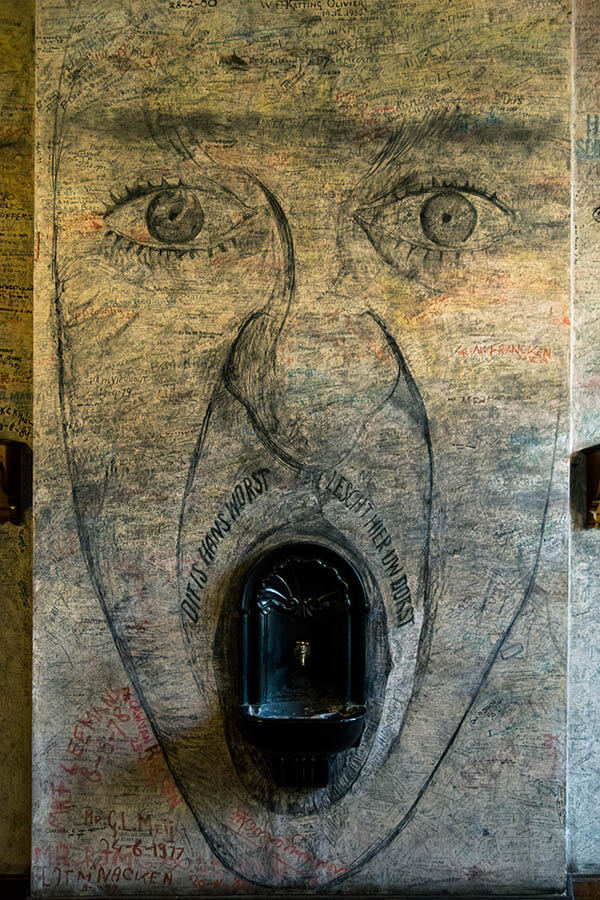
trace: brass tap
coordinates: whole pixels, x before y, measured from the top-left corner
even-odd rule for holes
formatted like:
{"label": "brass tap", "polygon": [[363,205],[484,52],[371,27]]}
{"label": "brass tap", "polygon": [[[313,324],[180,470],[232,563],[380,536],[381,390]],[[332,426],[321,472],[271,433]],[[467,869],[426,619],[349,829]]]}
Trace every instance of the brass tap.
{"label": "brass tap", "polygon": [[296,641],[293,653],[295,657],[299,660],[301,665],[305,667],[307,659],[310,655],[311,651],[310,643],[306,641]]}

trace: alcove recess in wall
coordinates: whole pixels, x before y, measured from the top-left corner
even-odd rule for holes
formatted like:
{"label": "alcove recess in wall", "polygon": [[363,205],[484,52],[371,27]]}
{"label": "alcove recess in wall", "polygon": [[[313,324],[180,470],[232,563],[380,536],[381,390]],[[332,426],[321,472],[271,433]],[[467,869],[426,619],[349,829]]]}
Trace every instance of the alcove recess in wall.
{"label": "alcove recess in wall", "polygon": [[574,528],[600,529],[600,444],[579,451],[572,456],[571,475],[571,515]]}
{"label": "alcove recess in wall", "polygon": [[31,451],[27,444],[14,440],[0,439],[0,523],[7,521],[15,525],[23,524],[25,509],[31,506],[32,498],[32,472]]}

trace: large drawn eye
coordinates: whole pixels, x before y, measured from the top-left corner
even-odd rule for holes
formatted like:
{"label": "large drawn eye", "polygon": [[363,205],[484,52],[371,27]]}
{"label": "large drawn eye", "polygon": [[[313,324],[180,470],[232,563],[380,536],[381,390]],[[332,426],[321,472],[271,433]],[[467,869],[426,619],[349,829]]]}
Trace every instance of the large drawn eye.
{"label": "large drawn eye", "polygon": [[128,191],[124,198],[115,198],[115,205],[104,215],[104,221],[111,232],[139,247],[167,251],[174,251],[180,254],[197,251],[212,254],[212,250],[231,238],[235,231],[256,213],[231,192],[212,184],[189,186],[180,183],[173,186],[164,181],[158,188],[149,184]]}
{"label": "large drawn eye", "polygon": [[513,229],[514,214],[493,195],[488,196],[467,185],[460,187],[444,184],[420,189],[372,207],[363,207],[355,212],[354,219],[364,230],[377,251],[392,264],[401,263],[407,255],[401,251],[401,245],[409,245],[411,249],[443,252],[452,251],[459,255],[464,251],[484,250],[499,241]]}

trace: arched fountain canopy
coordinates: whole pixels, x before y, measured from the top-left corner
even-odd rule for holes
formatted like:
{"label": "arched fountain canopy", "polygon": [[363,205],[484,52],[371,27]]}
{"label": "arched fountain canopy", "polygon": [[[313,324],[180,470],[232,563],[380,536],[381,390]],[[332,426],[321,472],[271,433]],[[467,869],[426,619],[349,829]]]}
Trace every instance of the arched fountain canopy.
{"label": "arched fountain canopy", "polygon": [[323,545],[311,543],[284,544],[265,553],[252,568],[245,581],[241,601],[240,715],[243,733],[249,742],[271,753],[298,756],[299,747],[303,749],[303,758],[327,757],[357,743],[364,727],[366,691],[366,630],[368,603],[363,583],[354,566],[337,552]]}

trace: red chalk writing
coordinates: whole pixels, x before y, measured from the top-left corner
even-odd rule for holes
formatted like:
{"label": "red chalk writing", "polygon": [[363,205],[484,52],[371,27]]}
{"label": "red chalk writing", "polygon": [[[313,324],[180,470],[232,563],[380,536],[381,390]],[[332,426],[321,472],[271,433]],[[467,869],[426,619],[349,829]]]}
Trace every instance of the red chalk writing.
{"label": "red chalk writing", "polygon": [[552,355],[551,347],[529,344],[518,344],[506,342],[507,343],[473,345],[469,347],[462,347],[457,350],[457,355],[462,358],[472,358],[489,359],[507,355],[515,357],[520,360],[532,363],[548,363]]}

